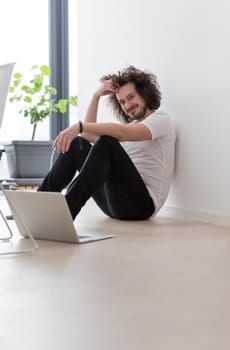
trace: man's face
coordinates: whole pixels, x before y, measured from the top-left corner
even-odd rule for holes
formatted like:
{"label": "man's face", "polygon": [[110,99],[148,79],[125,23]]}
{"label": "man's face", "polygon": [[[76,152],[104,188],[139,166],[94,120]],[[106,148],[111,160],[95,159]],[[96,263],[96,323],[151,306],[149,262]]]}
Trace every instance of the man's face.
{"label": "man's face", "polygon": [[135,85],[134,83],[129,82],[118,89],[118,91],[116,94],[117,99],[121,106],[121,107],[125,114],[127,114],[131,119],[135,120],[139,120],[144,119],[148,110],[148,109],[145,102],[141,96],[140,96],[136,90]]}

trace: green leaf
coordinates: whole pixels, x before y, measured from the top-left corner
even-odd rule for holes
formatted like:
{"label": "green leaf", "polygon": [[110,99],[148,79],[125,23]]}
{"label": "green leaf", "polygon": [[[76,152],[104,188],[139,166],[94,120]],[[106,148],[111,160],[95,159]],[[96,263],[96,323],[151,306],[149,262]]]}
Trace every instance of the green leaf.
{"label": "green leaf", "polygon": [[33,88],[33,92],[36,93],[40,92],[42,88],[42,85],[40,84],[36,84]]}
{"label": "green leaf", "polygon": [[50,76],[51,72],[50,68],[46,65],[42,65],[41,67],[40,65],[40,69],[43,74],[47,76]]}
{"label": "green leaf", "polygon": [[24,99],[25,102],[31,103],[32,102],[32,98],[29,96],[25,96]]}
{"label": "green leaf", "polygon": [[16,79],[18,79],[22,78],[22,74],[17,72],[18,73],[14,73],[13,77]]}
{"label": "green leaf", "polygon": [[31,82],[35,83],[34,84],[34,85],[41,86],[42,86],[43,82],[43,75],[41,74],[37,74]]}
{"label": "green leaf", "polygon": [[57,107],[61,113],[65,113],[67,109],[67,105],[68,101],[65,99],[60,99],[57,104]]}
{"label": "green leaf", "polygon": [[26,85],[23,85],[21,88],[22,92],[23,91],[27,94],[34,94],[34,92],[32,88]]}
{"label": "green leaf", "polygon": [[57,94],[57,90],[53,87],[49,85],[47,85],[43,88],[45,88],[45,93],[49,94],[54,96],[55,95]]}
{"label": "green leaf", "polygon": [[71,96],[69,100],[69,103],[73,106],[77,107],[78,105],[77,96]]}

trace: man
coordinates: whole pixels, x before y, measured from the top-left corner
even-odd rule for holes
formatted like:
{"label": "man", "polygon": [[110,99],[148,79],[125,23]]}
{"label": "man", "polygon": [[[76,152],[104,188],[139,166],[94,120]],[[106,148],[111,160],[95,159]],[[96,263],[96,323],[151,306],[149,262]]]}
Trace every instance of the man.
{"label": "man", "polygon": [[[57,160],[39,188],[38,191],[61,191],[66,188],[65,197],[73,219],[75,218],[88,199],[92,197],[104,213],[110,217],[122,220],[145,220],[156,214],[165,202],[169,191],[174,168],[175,132],[169,116],[165,112],[159,111],[161,96],[155,75],[140,70],[131,66],[116,74],[107,75],[101,78],[101,86],[93,95],[83,122],[79,122],[61,131],[53,142],[53,147],[57,149],[59,156]],[[97,123],[97,112],[99,101],[102,96],[107,96],[115,114],[122,123]]]}

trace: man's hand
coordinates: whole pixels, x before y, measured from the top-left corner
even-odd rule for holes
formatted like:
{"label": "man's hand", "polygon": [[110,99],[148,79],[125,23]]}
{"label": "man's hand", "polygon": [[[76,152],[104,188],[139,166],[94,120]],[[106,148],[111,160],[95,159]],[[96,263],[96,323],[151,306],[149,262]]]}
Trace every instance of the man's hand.
{"label": "man's hand", "polygon": [[111,80],[106,80],[102,83],[100,87],[95,93],[96,96],[98,97],[105,96],[111,94],[117,93],[119,86],[116,84],[110,79]]}
{"label": "man's hand", "polygon": [[56,138],[53,143],[52,147],[56,149],[58,153],[66,153],[69,149],[70,145],[72,141],[79,133],[79,124],[77,123],[61,131]]}

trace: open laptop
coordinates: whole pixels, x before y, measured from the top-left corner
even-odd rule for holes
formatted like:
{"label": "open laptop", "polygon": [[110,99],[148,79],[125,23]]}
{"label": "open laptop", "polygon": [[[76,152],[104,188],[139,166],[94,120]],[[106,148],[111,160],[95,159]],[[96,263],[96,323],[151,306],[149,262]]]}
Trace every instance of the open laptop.
{"label": "open laptop", "polygon": [[101,240],[114,237],[114,235],[110,234],[93,233],[89,232],[79,235],[74,225],[73,220],[64,196],[62,193],[52,192],[35,192],[29,191],[9,190],[3,189],[3,192],[7,201],[20,234],[24,237],[32,236],[33,238],[38,239],[63,242],[72,243],[83,243]]}

